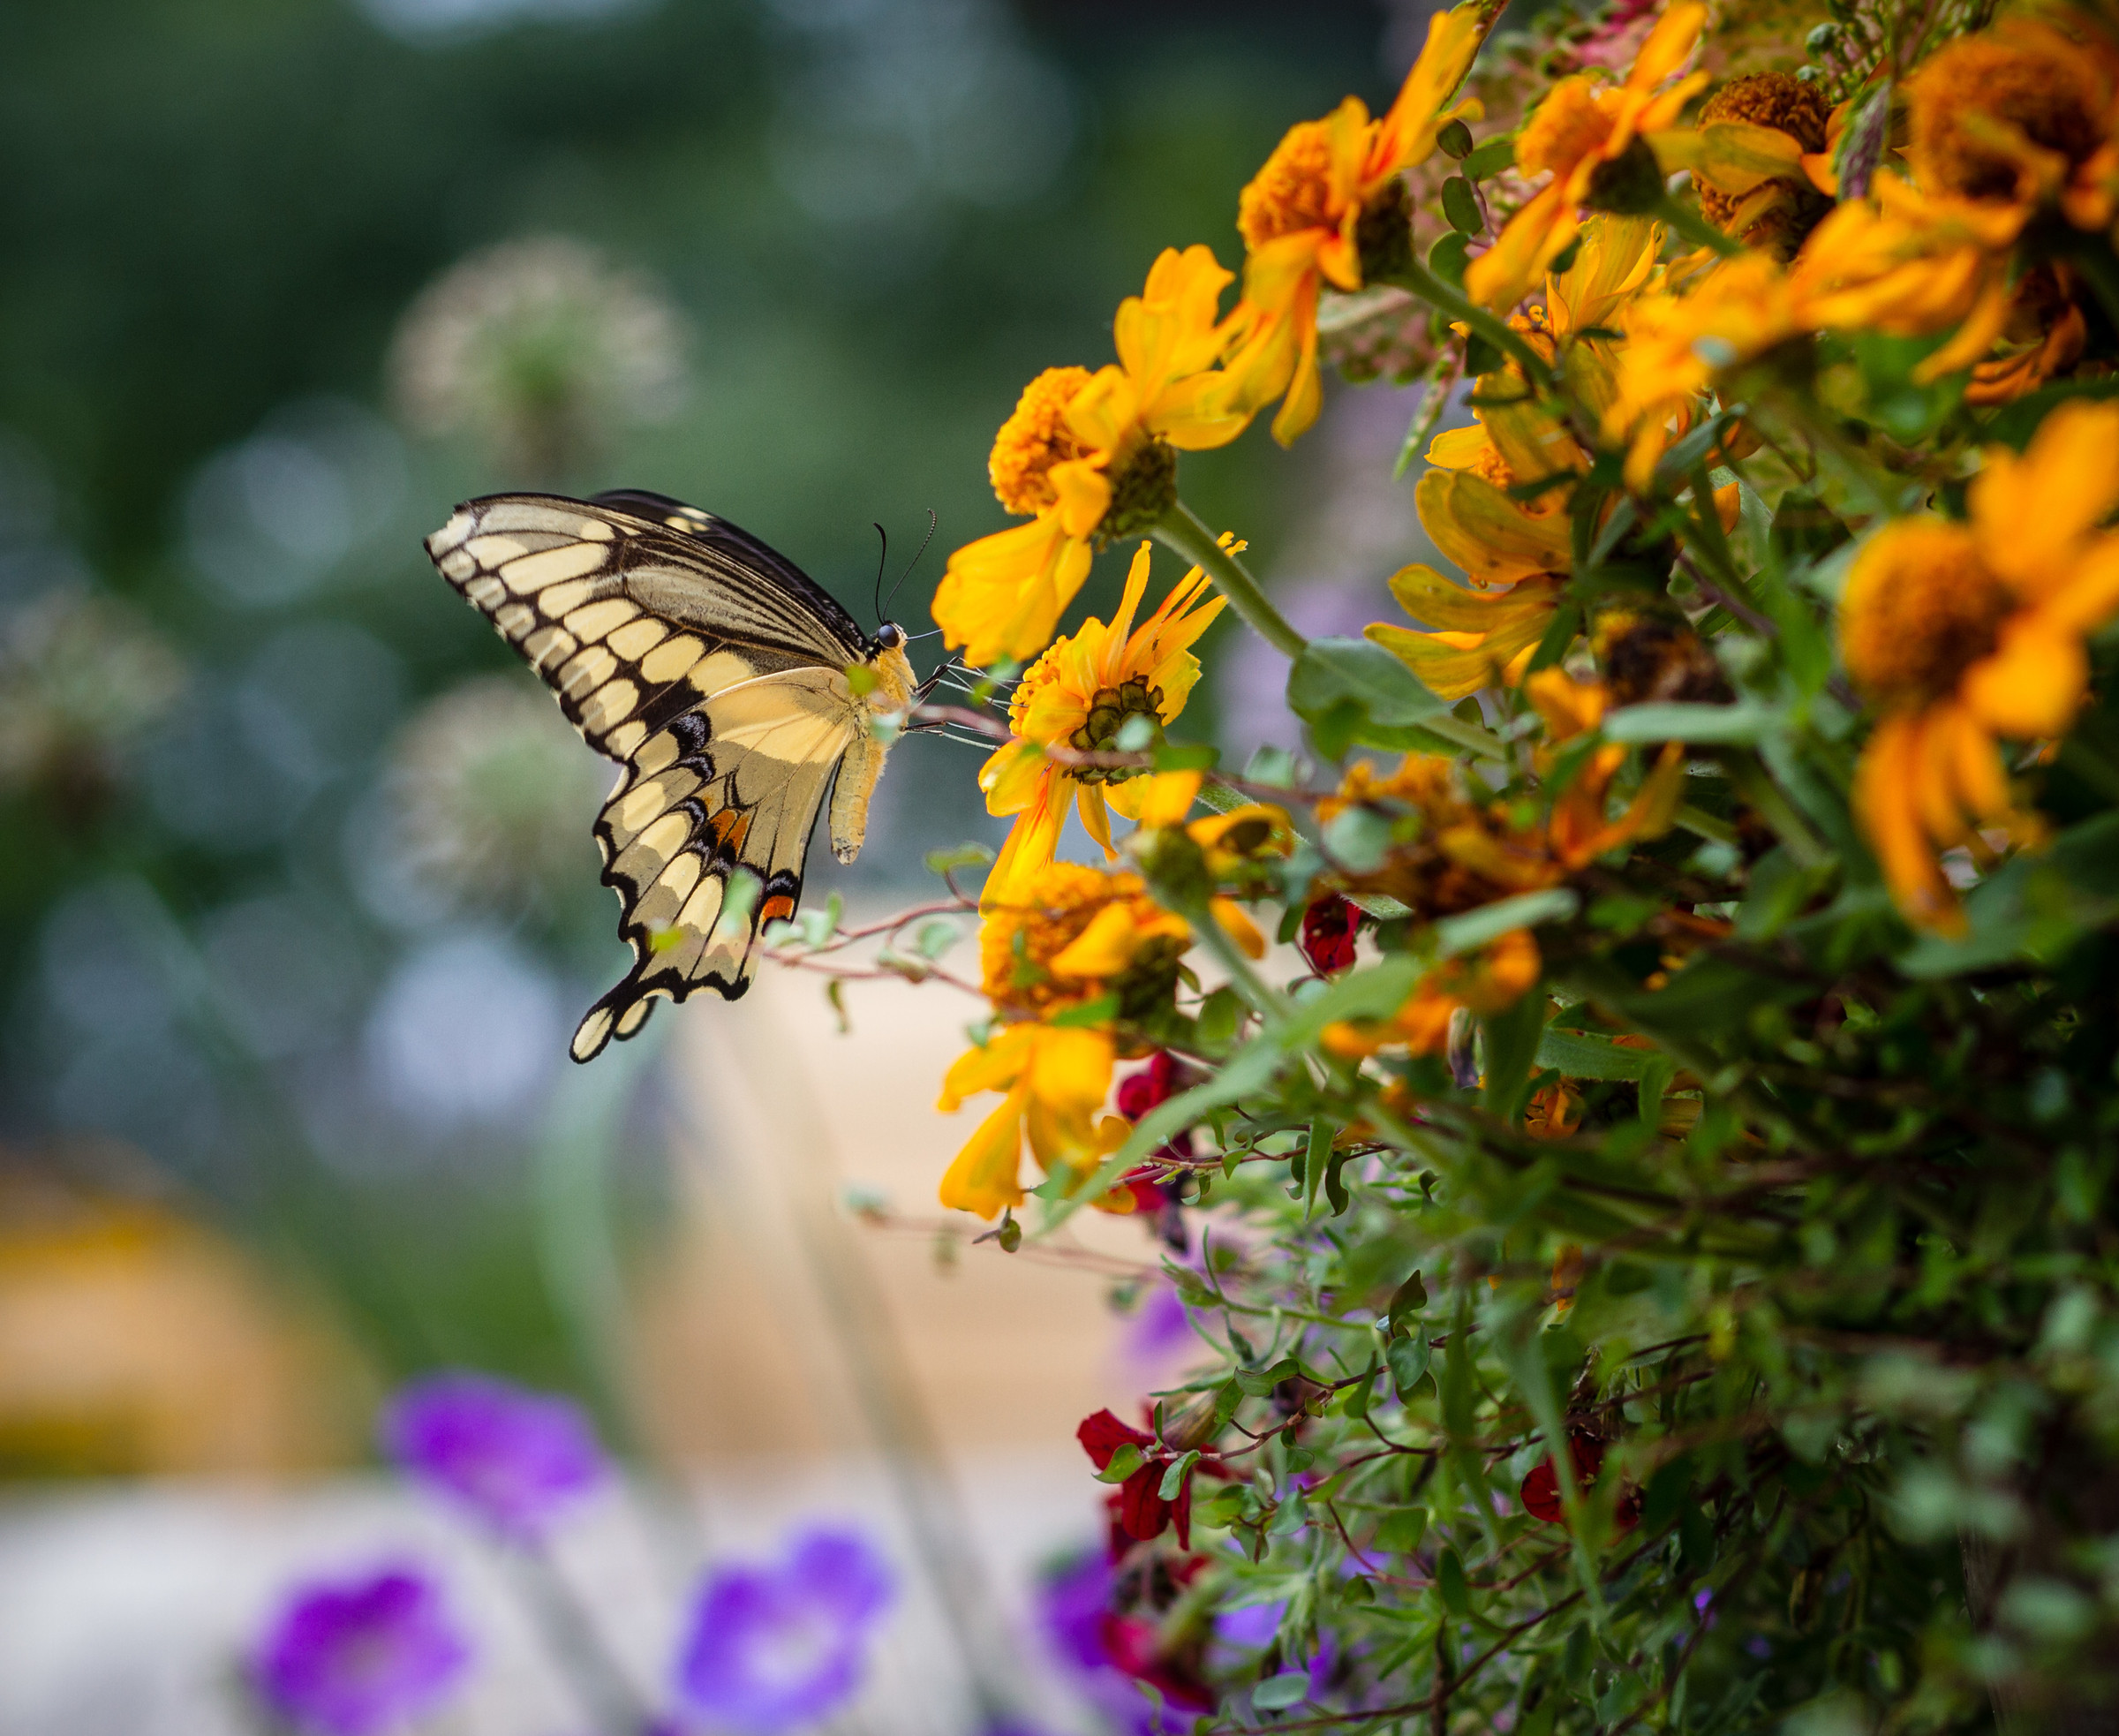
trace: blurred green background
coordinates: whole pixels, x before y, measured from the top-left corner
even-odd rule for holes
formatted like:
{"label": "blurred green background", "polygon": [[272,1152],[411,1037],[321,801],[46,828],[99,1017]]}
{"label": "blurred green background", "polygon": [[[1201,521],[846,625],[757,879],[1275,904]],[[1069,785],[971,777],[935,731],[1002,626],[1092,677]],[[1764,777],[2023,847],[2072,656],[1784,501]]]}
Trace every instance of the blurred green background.
{"label": "blurred green background", "polygon": [[[0,1129],[14,1268],[145,1196],[217,1226],[314,1294],[383,1380],[434,1361],[471,1362],[562,1385],[585,1379],[539,1221],[536,1152],[583,1115],[561,1079],[565,1034],[622,960],[585,823],[607,776],[492,635],[430,570],[418,543],[465,495],[528,485],[648,487],[701,503],[773,541],[868,619],[878,519],[901,566],[936,510],[939,534],[893,612],[917,630],[946,550],[1004,522],[984,482],[992,432],[1037,368],[1108,359],[1110,313],[1162,246],[1204,240],[1233,264],[1235,193],[1287,125],[1354,92],[1387,102],[1405,34],[1379,4],[1006,4],[1006,0],[82,0],[0,10]],[[971,749],[916,741],[895,756],[855,891],[911,883],[924,848],[997,833],[978,808]],[[1279,564],[1301,475],[1258,431],[1229,451],[1186,460],[1187,497]],[[657,1199],[657,1095],[648,1072],[602,1103],[593,1140],[622,1234],[646,1234]],[[0,1471],[153,1468],[132,1435],[0,1422]],[[1105,557],[1074,619],[1113,594],[1123,552]],[[818,853],[811,895],[844,880]],[[1211,733],[1213,695],[1203,687],[1192,727]]]}

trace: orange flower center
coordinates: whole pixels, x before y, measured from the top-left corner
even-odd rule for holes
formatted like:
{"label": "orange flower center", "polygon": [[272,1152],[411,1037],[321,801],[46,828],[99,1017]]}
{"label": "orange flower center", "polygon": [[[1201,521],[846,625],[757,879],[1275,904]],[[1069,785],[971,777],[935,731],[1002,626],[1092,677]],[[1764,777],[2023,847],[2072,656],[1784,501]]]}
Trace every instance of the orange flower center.
{"label": "orange flower center", "polygon": [[1309,121],[1292,127],[1240,196],[1239,227],[1248,247],[1254,249],[1279,237],[1311,229],[1338,227],[1338,216],[1331,208],[1331,132],[1325,122]]}
{"label": "orange flower center", "polygon": [[1923,191],[1981,199],[2006,199],[2017,196],[2023,165],[1995,134],[1995,121],[2077,165],[2091,155],[2103,140],[2099,95],[2087,55],[2074,51],[2055,33],[2007,38],[1975,37],[1957,41],[1932,57],[1913,80],[1910,154]]}
{"label": "orange flower center", "polygon": [[[1081,864],[1057,862],[1038,872],[1021,898],[997,905],[988,913],[979,937],[984,991],[999,1008],[1023,1016],[1043,1018],[1097,998],[1107,985],[1092,979],[1055,977],[1051,963],[1085,932],[1099,913],[1114,902],[1133,902],[1141,918],[1151,919],[1156,910],[1139,876],[1109,873]],[[1160,947],[1152,963],[1160,966],[1170,948]]]}
{"label": "orange flower center", "polygon": [[1045,369],[1024,389],[1016,407],[997,434],[990,459],[990,477],[996,496],[1008,512],[1030,517],[1054,504],[1057,497],[1048,474],[1055,464],[1085,457],[1087,449],[1075,437],[1065,419],[1067,405],[1091,377],[1089,370],[1075,366]]}
{"label": "orange flower center", "polygon": [[1859,559],[1841,601],[1839,628],[1845,663],[1856,683],[1883,706],[1899,709],[1925,704],[1952,691],[1967,668],[1994,651],[2001,625],[2016,606],[2010,592],[1981,562],[1970,532],[1960,525],[1913,520],[1881,532]]}

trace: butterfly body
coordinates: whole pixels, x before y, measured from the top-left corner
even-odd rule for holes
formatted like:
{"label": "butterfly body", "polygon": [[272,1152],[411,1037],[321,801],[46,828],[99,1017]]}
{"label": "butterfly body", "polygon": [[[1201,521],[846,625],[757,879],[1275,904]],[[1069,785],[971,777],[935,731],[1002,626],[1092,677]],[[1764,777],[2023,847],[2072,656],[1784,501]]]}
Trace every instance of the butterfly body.
{"label": "butterfly body", "polygon": [[584,502],[535,494],[491,496],[464,503],[426,544],[439,570],[516,647],[590,744],[622,768],[593,828],[635,960],[626,977],[589,1010],[570,1045],[578,1061],[640,1029],[658,996],[680,1000],[702,985],[732,1000],[748,989],[761,930],[797,909],[810,834],[828,791],[831,846],[841,862],[852,862],[863,842],[869,804],[897,725],[920,696],[899,627],[887,623],[872,638],[792,562],[725,521],[660,495],[622,491]]}

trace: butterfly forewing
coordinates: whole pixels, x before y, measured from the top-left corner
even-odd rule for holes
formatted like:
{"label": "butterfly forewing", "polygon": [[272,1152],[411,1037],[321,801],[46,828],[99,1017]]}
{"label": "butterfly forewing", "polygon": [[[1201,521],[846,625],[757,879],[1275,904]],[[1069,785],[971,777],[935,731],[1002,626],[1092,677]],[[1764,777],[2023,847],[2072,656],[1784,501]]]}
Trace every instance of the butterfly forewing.
{"label": "butterfly forewing", "polygon": [[838,605],[783,557],[722,521],[660,496],[627,493],[585,502],[540,495],[501,495],[467,503],[426,544],[442,575],[488,617],[547,685],[587,741],[625,768],[594,829],[635,962],[628,975],[588,1013],[571,1045],[577,1060],[638,1030],[659,994],[678,1000],[703,985],[733,1000],[748,987],[757,936],[765,923],[794,914],[813,821],[856,731],[845,668],[866,655],[859,629]]}

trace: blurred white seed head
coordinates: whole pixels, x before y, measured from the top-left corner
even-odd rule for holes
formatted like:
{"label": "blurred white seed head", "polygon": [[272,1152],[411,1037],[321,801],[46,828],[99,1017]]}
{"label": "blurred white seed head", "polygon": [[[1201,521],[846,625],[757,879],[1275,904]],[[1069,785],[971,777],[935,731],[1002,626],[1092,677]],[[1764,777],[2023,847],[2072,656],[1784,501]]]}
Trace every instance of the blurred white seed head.
{"label": "blurred white seed head", "polygon": [[596,883],[597,855],[589,829],[609,782],[607,773],[547,697],[523,676],[474,676],[426,704],[403,730],[395,750],[388,784],[395,842],[411,875],[464,913],[549,914]]}
{"label": "blurred white seed head", "polygon": [[682,402],[685,382],[684,321],[661,290],[640,275],[621,270],[585,243],[562,237],[532,237],[498,245],[468,255],[419,296],[400,321],[388,362],[392,396],[408,426],[425,434],[467,434],[486,445],[496,459],[539,480],[562,480],[617,431],[667,419]]}
{"label": "blurred white seed head", "polygon": [[127,606],[112,598],[70,586],[54,591],[0,615],[0,791],[42,786],[71,817],[86,819],[117,784],[120,751],[167,711],[185,685],[185,669],[179,655]]}

